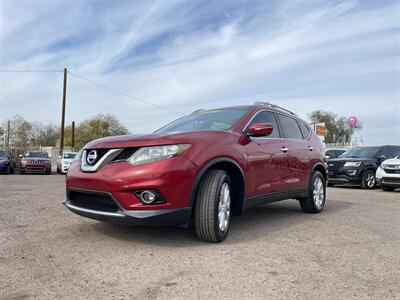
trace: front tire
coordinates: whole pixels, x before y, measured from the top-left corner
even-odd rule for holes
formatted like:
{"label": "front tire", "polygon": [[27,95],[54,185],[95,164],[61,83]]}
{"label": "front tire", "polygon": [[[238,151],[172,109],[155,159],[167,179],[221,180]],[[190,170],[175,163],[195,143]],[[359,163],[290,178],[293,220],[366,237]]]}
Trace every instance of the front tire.
{"label": "front tire", "polygon": [[325,180],[323,176],[319,171],[315,171],[312,176],[310,183],[309,189],[308,196],[300,199],[300,205],[304,212],[311,213],[318,213],[322,211],[325,205],[326,199],[326,185]]}
{"label": "front tire", "polygon": [[229,229],[231,217],[231,181],[227,173],[222,170],[210,170],[202,179],[196,198],[194,218],[195,222],[196,233],[199,239],[206,242],[211,242],[215,243],[223,241],[227,236]]}
{"label": "front tire", "polygon": [[364,174],[362,178],[361,185],[362,188],[365,189],[371,189],[375,188],[376,183],[375,172],[371,170],[367,170]]}

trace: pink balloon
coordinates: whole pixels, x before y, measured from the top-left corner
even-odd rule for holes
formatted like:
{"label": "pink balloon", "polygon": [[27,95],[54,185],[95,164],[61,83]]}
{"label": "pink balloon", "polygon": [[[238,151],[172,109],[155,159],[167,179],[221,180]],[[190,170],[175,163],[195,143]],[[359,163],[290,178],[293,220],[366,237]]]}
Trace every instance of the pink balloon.
{"label": "pink balloon", "polygon": [[349,117],[347,121],[350,126],[354,126],[357,125],[358,121],[358,119],[354,116],[350,116],[352,117]]}

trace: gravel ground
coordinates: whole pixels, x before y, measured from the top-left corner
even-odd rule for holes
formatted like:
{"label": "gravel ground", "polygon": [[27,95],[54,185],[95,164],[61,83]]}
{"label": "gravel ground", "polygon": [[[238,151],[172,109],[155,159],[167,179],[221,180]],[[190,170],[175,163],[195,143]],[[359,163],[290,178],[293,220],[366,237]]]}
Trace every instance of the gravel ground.
{"label": "gravel ground", "polygon": [[73,299],[97,299],[104,298],[127,299],[285,299],[292,298],[317,299],[375,299],[400,298],[400,192],[366,191],[355,188],[329,188],[327,205],[323,213],[316,215],[304,214],[296,201],[291,200],[249,210],[243,217],[234,218],[229,236],[225,242],[220,244],[209,244],[198,241],[193,230],[173,227],[126,227],[106,224],[80,217],[71,213],[61,204],[64,198],[64,175],[1,175],[0,183],[0,299],[23,299],[27,298],[50,299],[62,298]]}

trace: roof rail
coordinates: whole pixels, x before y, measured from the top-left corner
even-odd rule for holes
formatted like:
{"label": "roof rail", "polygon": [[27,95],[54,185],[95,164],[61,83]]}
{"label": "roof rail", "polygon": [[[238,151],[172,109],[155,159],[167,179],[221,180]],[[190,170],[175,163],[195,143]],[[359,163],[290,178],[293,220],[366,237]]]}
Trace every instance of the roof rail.
{"label": "roof rail", "polygon": [[256,102],[252,105],[261,106],[265,106],[269,107],[286,112],[291,114],[297,116],[295,113],[289,110],[274,104],[267,102]]}

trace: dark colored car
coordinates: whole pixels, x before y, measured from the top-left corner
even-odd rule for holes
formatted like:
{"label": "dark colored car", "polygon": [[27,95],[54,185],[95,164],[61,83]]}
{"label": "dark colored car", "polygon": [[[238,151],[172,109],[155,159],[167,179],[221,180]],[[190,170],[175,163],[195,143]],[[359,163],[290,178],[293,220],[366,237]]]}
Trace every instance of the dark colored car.
{"label": "dark colored car", "polygon": [[148,135],[122,136],[98,139],[89,143],[78,153],[67,174],[67,199],[64,204],[73,212],[86,217],[108,222],[139,224],[187,224],[193,219],[198,237],[203,241],[220,242],[227,236],[232,215],[241,215],[246,208],[286,199],[298,199],[304,212],[319,213],[324,208],[326,179],[325,156],[322,144],[319,139],[304,121],[291,112],[270,104],[258,103],[252,106],[242,106],[211,110],[202,110],[183,117]]}
{"label": "dark colored car", "polygon": [[0,150],[0,172],[4,172],[8,174],[10,173],[14,173],[15,166],[15,162],[14,157],[10,151],[6,150]]}
{"label": "dark colored car", "polygon": [[388,145],[383,146],[365,147],[357,147],[350,149],[344,153],[337,159],[328,159],[328,185],[332,186],[336,184],[347,184],[358,185],[366,189],[373,189],[377,183],[375,175],[377,169],[384,160],[400,155],[400,146]]}
{"label": "dark colored car", "polygon": [[21,157],[21,162],[19,172],[20,174],[31,173],[40,173],[51,174],[51,161],[49,157],[47,152],[37,151],[28,151],[23,156],[19,156]]}
{"label": "dark colored car", "polygon": [[348,151],[345,149],[329,149],[325,151],[326,159],[332,159],[337,158],[345,152]]}

